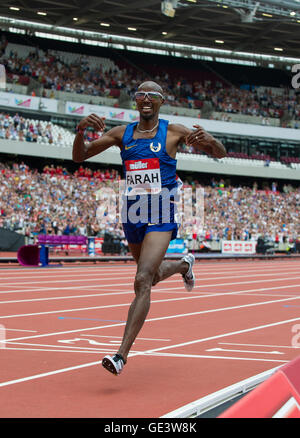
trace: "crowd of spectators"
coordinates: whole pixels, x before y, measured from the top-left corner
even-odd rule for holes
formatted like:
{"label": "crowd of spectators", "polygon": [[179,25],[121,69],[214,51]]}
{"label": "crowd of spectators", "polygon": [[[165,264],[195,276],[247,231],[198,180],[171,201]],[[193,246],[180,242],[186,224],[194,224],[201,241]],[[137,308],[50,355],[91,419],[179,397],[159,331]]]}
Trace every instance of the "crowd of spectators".
{"label": "crowd of spectators", "polygon": [[[75,134],[64,128],[49,121],[44,121],[37,119],[26,118],[17,113],[10,115],[9,113],[1,112],[0,115],[0,139],[33,142],[41,144],[53,144],[59,146],[69,145],[72,144]],[[88,142],[98,139],[100,134],[88,128],[85,133],[85,140]]]}
{"label": "crowd of spectators", "polygon": [[[61,166],[48,165],[40,172],[35,169],[30,169],[25,163],[9,165],[0,162],[0,226],[22,233],[29,237],[43,233],[50,234],[72,234],[104,237],[105,231],[124,239],[123,231],[117,216],[113,217],[104,210],[98,195],[107,187],[116,191],[121,177],[117,170],[101,169],[95,171],[84,166],[72,172]],[[185,180],[183,188],[192,189],[193,196],[191,200],[195,206],[196,189],[203,187],[204,215],[202,225],[197,222],[195,212],[190,219],[185,220],[185,224],[180,230],[180,236],[187,239],[196,234],[198,241],[219,241],[223,239],[244,240],[255,240],[260,236],[266,236],[275,242],[295,241],[300,235],[300,189],[285,184],[279,192],[276,182],[262,190],[257,187],[235,186],[227,182],[211,180],[209,184],[202,186],[197,180],[189,183]]]}
{"label": "crowd of spectators", "polygon": [[[1,62],[6,66],[8,81],[24,83],[24,78],[32,78],[38,81],[43,88],[45,97],[54,97],[53,90],[91,95],[91,96],[118,97],[121,89],[132,98],[138,84],[149,78],[149,75],[133,67],[104,69],[100,63],[95,67],[91,67],[87,56],[79,55],[73,62],[67,63],[63,57],[50,50],[46,52],[36,49],[23,58],[17,53],[6,48]],[[230,86],[223,81],[215,74],[211,72],[211,78],[188,80],[184,77],[173,74],[166,64],[163,68],[164,73],[151,78],[161,84],[165,91],[166,99],[166,104],[176,107],[198,108],[200,115],[204,102],[209,103],[212,111],[223,113],[226,120],[230,120],[230,114],[240,114],[261,117],[264,124],[268,124],[268,118],[275,118],[279,119],[283,116],[284,112],[288,112],[291,118],[300,121],[300,95],[293,90],[283,89],[281,94],[274,94],[270,88],[264,87],[262,91],[254,87],[242,88],[235,86]]]}
{"label": "crowd of spectators", "polygon": [[0,115],[0,139],[43,143],[47,144],[51,144],[55,141],[58,145],[62,142],[62,138],[61,134],[56,137],[54,136],[52,123],[49,122],[35,121],[34,120],[25,118],[17,113],[12,116],[7,113],[1,112]]}
{"label": "crowd of spectators", "polygon": [[90,181],[90,180],[94,179],[101,182],[116,181],[120,181],[120,176],[119,172],[115,169],[99,169],[93,170],[88,167],[82,165],[76,170],[71,174],[66,168],[59,165],[55,166],[52,163],[50,166],[48,165],[45,166],[42,173],[45,175],[50,175],[50,177],[61,176],[68,178],[72,175],[76,178],[84,178]]}
{"label": "crowd of spectators", "polygon": [[255,184],[251,188],[242,186],[236,187],[230,186],[226,187],[221,181],[220,183],[205,187],[204,195],[205,203],[205,236],[206,240],[219,240],[223,239],[232,240],[257,240],[259,236],[265,237],[276,243],[294,241],[300,236],[300,224],[299,220],[300,208],[300,188],[296,189],[289,185],[284,185],[282,192],[278,191],[277,186],[275,182],[264,190],[258,190]]}
{"label": "crowd of spectators", "polygon": [[[38,120],[25,118],[17,113],[13,115],[3,112],[0,115],[0,139],[33,142],[58,146],[71,146],[75,134],[51,122],[47,122]],[[271,162],[277,161],[275,157],[257,152],[249,156],[245,153],[237,152],[229,149],[227,153],[227,157],[237,158],[245,160],[264,160],[265,166],[269,166]],[[300,160],[298,157],[282,156],[280,162],[289,167],[294,163],[299,164]],[[178,152],[184,153],[203,154],[195,149],[191,146],[184,144],[178,146]],[[99,133],[87,129],[85,133],[85,141],[89,142],[99,138]],[[100,173],[89,174],[90,177],[93,176],[101,178]],[[79,172],[78,176],[83,176]]]}
{"label": "crowd of spectators", "polygon": [[[71,173],[65,168],[61,166],[45,166],[42,172],[30,169],[28,165],[15,163],[11,167],[0,163],[0,227],[2,227],[21,232],[29,237],[42,233],[53,234],[66,234],[95,235],[105,231],[106,223],[98,222],[96,214],[98,206],[96,201],[95,194],[102,187],[110,186],[120,177],[116,170],[111,171],[107,169],[94,172],[91,169],[80,167],[77,172]],[[120,228],[114,223],[115,232],[121,232]]]}
{"label": "crowd of spectators", "polygon": [[[63,128],[53,124],[52,122],[48,122],[25,118],[17,113],[13,115],[4,112],[0,112],[0,139],[32,142],[36,142],[40,144],[53,144],[58,146],[62,146],[66,145],[70,146],[73,141],[74,133],[71,133]],[[258,152],[249,156],[245,153],[237,152],[229,149],[227,155],[229,157],[236,158],[262,160],[264,161],[267,167],[271,161],[276,161],[276,158]],[[186,144],[183,144],[178,147],[178,152],[185,153],[191,153],[196,154],[203,153],[198,151],[191,146],[187,146]],[[85,132],[85,141],[89,142],[99,138],[99,133],[87,129]],[[292,163],[300,163],[300,158],[296,157],[288,157],[282,156],[279,161],[288,166]]]}

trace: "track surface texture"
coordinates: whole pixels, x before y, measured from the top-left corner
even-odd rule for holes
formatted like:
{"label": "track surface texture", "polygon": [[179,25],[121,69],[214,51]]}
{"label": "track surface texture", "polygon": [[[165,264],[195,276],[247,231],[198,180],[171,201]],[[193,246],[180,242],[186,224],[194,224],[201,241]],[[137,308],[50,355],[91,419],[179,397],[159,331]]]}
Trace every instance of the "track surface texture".
{"label": "track surface texture", "polygon": [[186,292],[180,275],[176,275],[153,287],[151,308],[145,323],[134,344],[121,376],[114,376],[101,366],[101,359],[106,355],[116,352],[122,337],[129,307],[134,297],[133,284],[136,266],[131,263],[65,266],[39,268],[1,267],[0,304],[1,363],[0,380],[0,417],[5,418],[158,418],[203,397],[258,374],[289,362],[300,354],[300,260],[286,260],[261,261],[201,261],[195,263],[196,285],[192,292]]}

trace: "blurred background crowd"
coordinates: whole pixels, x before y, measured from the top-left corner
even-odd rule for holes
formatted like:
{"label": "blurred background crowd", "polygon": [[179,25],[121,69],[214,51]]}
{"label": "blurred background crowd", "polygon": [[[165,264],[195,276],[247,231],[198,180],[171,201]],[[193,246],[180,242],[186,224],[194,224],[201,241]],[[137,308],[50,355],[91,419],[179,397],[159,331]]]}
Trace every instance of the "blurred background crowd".
{"label": "blurred background crowd", "polygon": [[[150,76],[141,70],[128,65],[113,66],[105,69],[101,64],[91,65],[89,58],[83,55],[77,55],[68,61],[61,55],[52,50],[42,51],[38,49],[30,52],[25,56],[7,48],[3,50],[2,62],[6,67],[9,82],[28,84],[31,77],[43,86],[43,97],[54,97],[54,91],[61,91],[80,94],[86,94],[92,96],[119,97],[121,91],[132,97],[138,85]],[[158,72],[153,70],[153,79],[160,83],[165,90],[166,104],[176,107],[198,108],[200,117],[204,101],[208,103],[214,111],[223,113],[222,120],[230,121],[230,114],[238,114],[260,116],[262,124],[269,124],[269,118],[280,118],[286,110],[294,120],[300,121],[300,95],[288,89],[282,89],[280,93],[274,93],[270,87],[241,87],[231,84],[212,73],[202,74],[198,72],[194,76],[180,75],[176,70],[172,71],[166,64]],[[299,127],[297,122],[295,128]]]}
{"label": "blurred background crowd", "polygon": [[[107,231],[119,237],[124,237],[122,227],[117,217],[110,217],[98,201],[100,192],[107,188],[112,188],[117,194],[118,184],[121,176],[116,169],[103,169],[93,170],[86,166],[81,166],[75,171],[71,172],[61,166],[45,166],[42,172],[30,168],[24,163],[8,165],[1,162],[0,167],[0,226],[32,236],[39,234],[66,234],[96,236],[101,237]],[[252,187],[230,185],[225,181],[212,179],[209,184],[203,186],[197,181],[190,182],[184,181],[183,188],[192,188],[193,198],[191,202],[195,205],[196,189],[202,187],[204,195],[204,220],[201,227],[196,223],[194,211],[190,221],[186,221],[178,234],[184,238],[190,238],[196,233],[200,241],[219,241],[223,239],[248,240],[255,240],[260,236],[266,236],[275,242],[295,241],[300,235],[300,188],[285,184],[280,192],[275,183],[261,191],[254,183]]]}

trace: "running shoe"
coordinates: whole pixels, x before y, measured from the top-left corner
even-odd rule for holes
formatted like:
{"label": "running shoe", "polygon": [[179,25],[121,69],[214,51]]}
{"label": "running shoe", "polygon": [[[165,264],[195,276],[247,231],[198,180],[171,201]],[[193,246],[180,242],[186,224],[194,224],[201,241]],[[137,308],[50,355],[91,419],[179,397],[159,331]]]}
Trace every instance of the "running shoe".
{"label": "running shoe", "polygon": [[193,272],[193,265],[195,261],[195,259],[194,255],[190,253],[183,257],[183,260],[189,264],[189,268],[186,274],[182,275],[185,287],[185,289],[189,292],[194,288],[195,284],[195,276]]}
{"label": "running shoe", "polygon": [[116,375],[120,374],[126,362],[120,354],[116,354],[112,357],[108,355],[103,358],[102,363],[103,367],[112,373]]}

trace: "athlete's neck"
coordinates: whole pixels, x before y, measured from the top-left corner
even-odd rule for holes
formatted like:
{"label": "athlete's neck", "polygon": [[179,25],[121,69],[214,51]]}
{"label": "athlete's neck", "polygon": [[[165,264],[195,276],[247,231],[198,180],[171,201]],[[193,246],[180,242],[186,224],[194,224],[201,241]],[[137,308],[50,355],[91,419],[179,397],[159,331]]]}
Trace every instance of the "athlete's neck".
{"label": "athlete's neck", "polygon": [[158,118],[146,120],[142,118],[141,118],[139,123],[137,125],[137,130],[140,132],[153,132],[158,126],[159,122]]}

